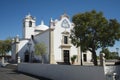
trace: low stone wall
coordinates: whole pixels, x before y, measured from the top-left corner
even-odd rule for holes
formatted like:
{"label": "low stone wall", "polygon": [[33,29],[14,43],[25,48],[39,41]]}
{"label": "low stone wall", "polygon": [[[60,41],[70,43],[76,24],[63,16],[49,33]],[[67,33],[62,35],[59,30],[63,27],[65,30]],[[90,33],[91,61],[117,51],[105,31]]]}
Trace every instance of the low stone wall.
{"label": "low stone wall", "polygon": [[24,72],[27,73],[38,76],[41,76],[55,80],[105,80],[104,70],[103,67],[93,66],[79,66],[61,65],[45,64],[41,64],[31,63],[33,64],[29,63],[21,63],[19,64],[18,65],[18,71]]}
{"label": "low stone wall", "polygon": [[107,80],[111,80],[112,79],[116,80],[120,80],[120,66],[105,66],[105,73]]}

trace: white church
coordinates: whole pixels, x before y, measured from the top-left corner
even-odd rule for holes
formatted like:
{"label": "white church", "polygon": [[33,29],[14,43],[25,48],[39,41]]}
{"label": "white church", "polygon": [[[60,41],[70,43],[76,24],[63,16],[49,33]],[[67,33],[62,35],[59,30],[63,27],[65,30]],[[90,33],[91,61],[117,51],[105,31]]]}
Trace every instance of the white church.
{"label": "white church", "polygon": [[[34,58],[35,59],[39,59],[40,57],[35,54],[35,50],[34,48],[35,44],[40,43],[44,43],[46,47],[46,54],[44,54],[44,63],[48,63],[52,64],[63,63],[61,62],[69,63],[67,62],[71,63],[71,58],[73,55],[77,55],[76,64],[80,64],[81,58],[81,53],[80,48],[76,48],[71,42],[71,39],[69,38],[71,29],[73,29],[74,25],[70,20],[68,15],[64,14],[60,16],[60,19],[56,19],[54,20],[50,19],[50,21],[49,26],[45,25],[43,21],[42,20],[40,25],[36,25],[36,19],[32,16],[29,13],[23,20],[23,30],[22,35],[23,33],[23,37],[21,40],[18,35],[13,39],[12,44],[12,60],[16,62],[17,62],[18,57],[20,57],[21,62],[32,62]],[[88,50],[86,53],[82,53],[82,61],[86,62],[90,62],[92,59],[92,55]]]}

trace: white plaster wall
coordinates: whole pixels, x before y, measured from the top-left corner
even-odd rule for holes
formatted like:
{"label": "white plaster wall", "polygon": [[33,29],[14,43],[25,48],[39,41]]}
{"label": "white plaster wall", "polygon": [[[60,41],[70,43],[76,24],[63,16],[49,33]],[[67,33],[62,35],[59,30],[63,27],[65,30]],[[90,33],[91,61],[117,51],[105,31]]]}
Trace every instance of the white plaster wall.
{"label": "white plaster wall", "polygon": [[60,23],[58,22],[57,21],[56,26],[54,30],[54,53],[55,61],[58,62],[56,61],[61,61],[62,56],[61,55],[61,46],[60,48],[62,37],[61,33],[62,33],[64,29],[60,27]]}
{"label": "white plaster wall", "polygon": [[[31,36],[31,35],[35,35],[34,30],[35,30],[36,22],[31,16],[27,16],[29,17],[25,18],[23,24],[24,22],[23,27],[23,38],[28,39],[29,38],[30,40]],[[32,27],[29,27],[29,21],[32,21]]]}
{"label": "white plaster wall", "polygon": [[41,43],[41,42],[45,44],[46,48],[46,58],[48,63],[49,61],[49,30],[47,30],[44,32],[39,34],[34,37],[35,43]]}
{"label": "white plaster wall", "polygon": [[29,40],[21,40],[18,47],[19,47],[18,51],[22,50],[24,46],[28,43]]}
{"label": "white plaster wall", "polygon": [[59,65],[43,64],[36,64],[24,63],[20,63],[22,64],[18,64],[18,71],[19,71],[27,73],[38,76],[41,76],[55,80],[105,80],[104,70],[103,67],[95,66],[73,66],[63,65]]}
{"label": "white plaster wall", "polygon": [[89,50],[88,52],[88,55],[87,56],[88,62],[91,62],[92,58],[92,54]]}
{"label": "white plaster wall", "polygon": [[31,35],[35,35],[34,31],[34,27],[25,27],[24,31],[23,29],[24,33],[23,31],[24,34],[23,35],[25,39],[30,39],[31,37]]}
{"label": "white plaster wall", "polygon": [[[72,28],[74,27],[70,24],[72,24],[69,20],[68,18],[64,17],[60,20],[58,22],[57,20],[55,24],[54,35],[54,51],[55,61],[57,62],[61,62],[62,60],[62,56],[63,58],[62,54],[63,55],[62,52],[61,48],[60,45],[61,47],[62,36],[62,32],[66,31],[65,30],[70,33],[71,28]],[[61,27],[62,22],[65,18],[66,19],[70,25],[70,28],[64,29],[66,28]],[[76,56],[77,52],[77,48],[74,48],[76,47],[72,45],[71,49],[70,50],[70,56],[74,55],[75,54]]]}
{"label": "white plaster wall", "polygon": [[91,62],[92,58],[92,53],[89,51],[85,51],[87,52],[82,52],[82,60],[84,61],[84,56],[83,55],[86,54],[87,60],[86,62]]}
{"label": "white plaster wall", "polygon": [[24,54],[27,49],[28,49],[27,44],[29,40],[22,40],[19,42],[18,49],[18,56],[22,59],[20,60],[24,61]]}
{"label": "white plaster wall", "polygon": [[87,51],[86,55],[87,53],[87,62],[91,62],[92,57],[92,53],[89,51]]}
{"label": "white plaster wall", "polygon": [[[24,53],[27,47],[25,46],[27,42],[28,44],[28,40],[22,40],[17,44],[18,45],[18,49],[17,53],[18,51],[18,55],[23,61],[24,59]],[[16,59],[16,44],[13,44],[12,47],[12,59],[15,60]]]}
{"label": "white plaster wall", "polygon": [[72,58],[73,55],[78,55],[78,49],[74,46],[71,44],[72,45],[71,50],[70,52],[72,53],[70,53]]}
{"label": "white plaster wall", "polygon": [[105,66],[105,70],[106,80],[112,80],[113,76],[113,73],[116,73],[116,77],[117,79],[115,80],[120,80],[120,66],[119,65],[117,66]]}

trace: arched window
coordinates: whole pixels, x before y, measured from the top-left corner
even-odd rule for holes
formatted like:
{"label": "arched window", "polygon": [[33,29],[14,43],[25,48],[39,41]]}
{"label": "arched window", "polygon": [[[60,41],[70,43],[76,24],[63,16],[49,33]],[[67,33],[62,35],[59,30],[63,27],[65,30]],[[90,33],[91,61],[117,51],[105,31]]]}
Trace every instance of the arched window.
{"label": "arched window", "polygon": [[32,27],[32,21],[29,21],[29,27]]}

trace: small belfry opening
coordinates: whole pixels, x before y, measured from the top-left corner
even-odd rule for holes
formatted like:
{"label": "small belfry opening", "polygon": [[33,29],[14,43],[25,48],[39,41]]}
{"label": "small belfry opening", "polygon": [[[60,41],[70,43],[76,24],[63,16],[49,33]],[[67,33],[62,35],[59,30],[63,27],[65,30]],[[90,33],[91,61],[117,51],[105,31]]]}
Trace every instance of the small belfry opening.
{"label": "small belfry opening", "polygon": [[32,27],[32,21],[29,21],[29,27]]}

